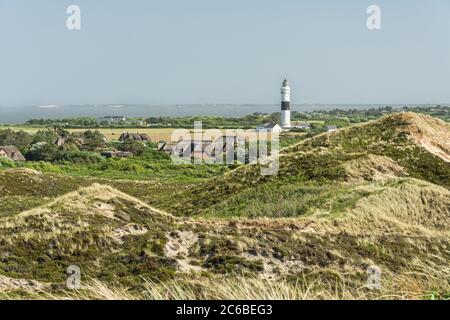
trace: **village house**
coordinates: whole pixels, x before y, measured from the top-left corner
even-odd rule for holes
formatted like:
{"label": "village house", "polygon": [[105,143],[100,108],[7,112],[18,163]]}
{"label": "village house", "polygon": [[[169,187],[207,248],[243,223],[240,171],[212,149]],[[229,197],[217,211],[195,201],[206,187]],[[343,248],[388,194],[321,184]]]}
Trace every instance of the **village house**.
{"label": "village house", "polygon": [[158,147],[158,151],[164,152],[170,155],[177,155],[181,157],[189,158],[193,158],[206,160],[211,158],[213,154],[214,146],[212,140],[185,140],[187,141],[180,140],[179,142],[173,143],[159,142]]}
{"label": "village house", "polygon": [[150,137],[146,134],[132,133],[128,133],[128,132],[126,133],[122,133],[119,138],[119,142],[120,140],[122,142],[131,140],[132,141],[142,142],[146,143],[147,142],[151,142],[151,141]]}
{"label": "village house", "polygon": [[116,122],[114,123],[120,122],[124,122],[128,119],[124,116],[107,116],[103,118],[105,121],[112,122]]}
{"label": "village house", "polygon": [[139,119],[129,119],[128,118],[127,123],[135,126],[148,127],[149,125],[145,120]]}
{"label": "village house", "polygon": [[337,126],[335,125],[330,125],[326,126],[327,133],[328,132],[334,132],[338,130]]}
{"label": "village house", "polygon": [[[62,146],[68,143],[68,142],[72,142],[80,148],[85,144],[85,140],[84,133],[82,132],[73,132],[70,137],[64,136],[59,136],[54,142],[57,146]],[[107,137],[103,135],[102,136],[102,140],[104,144],[110,143]]]}
{"label": "village house", "polygon": [[226,154],[228,158],[229,157],[234,157],[234,152],[237,148],[239,142],[245,142],[245,137],[239,137],[235,134],[230,134],[232,135],[224,135],[218,138],[211,147],[211,150],[208,150],[210,154],[210,156],[215,157],[216,155],[216,151],[220,151],[220,153]]}
{"label": "village house", "polygon": [[292,127],[297,129],[310,130],[311,128],[311,124],[307,123],[294,123]]}
{"label": "village house", "polygon": [[171,155],[175,155],[186,158],[197,159],[210,160],[221,154],[227,156],[227,158],[234,157],[234,153],[237,147],[238,143],[245,143],[245,136],[239,137],[235,134],[228,135],[224,135],[219,137],[215,140],[204,139],[200,140],[181,140],[177,142],[171,142],[159,141],[157,149],[159,151]]}
{"label": "village house", "polygon": [[161,140],[158,144],[158,151],[160,151],[166,153],[170,155],[173,154],[175,149],[177,145],[177,143],[169,143],[162,141]]}
{"label": "village house", "polygon": [[[55,144],[59,146],[63,146],[67,144],[70,140],[69,137],[59,136],[54,142]],[[83,146],[84,138],[75,138],[75,136],[72,140],[74,144],[81,148],[82,144]]]}
{"label": "village house", "polygon": [[25,157],[22,154],[15,146],[0,146],[0,157],[6,157],[12,160],[17,161],[26,161]]}
{"label": "village house", "polygon": [[211,158],[213,155],[214,145],[212,141],[213,140],[193,140],[191,144],[191,154],[192,158],[207,160]]}
{"label": "village house", "polygon": [[237,144],[238,140],[238,136],[235,134],[231,135],[224,135],[218,138],[215,142],[215,144],[221,143],[224,147],[224,150],[228,148],[233,147]]}
{"label": "village house", "polygon": [[259,127],[256,128],[256,131],[261,132],[269,132],[278,133],[282,132],[282,129],[280,125],[274,123],[268,122],[270,123],[265,123],[263,126]]}

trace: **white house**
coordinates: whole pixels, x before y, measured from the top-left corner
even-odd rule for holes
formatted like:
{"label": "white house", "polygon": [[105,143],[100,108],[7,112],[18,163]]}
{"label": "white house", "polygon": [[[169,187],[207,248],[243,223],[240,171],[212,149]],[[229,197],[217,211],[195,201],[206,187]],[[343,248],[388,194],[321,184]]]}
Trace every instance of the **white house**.
{"label": "white house", "polygon": [[261,132],[278,132],[278,133],[282,132],[282,129],[280,125],[273,123],[267,123],[260,127],[258,127],[257,126],[256,131]]}
{"label": "white house", "polygon": [[295,123],[293,126],[293,128],[300,129],[309,130],[311,129],[311,125],[308,123]]}
{"label": "white house", "polygon": [[338,130],[337,126],[335,125],[330,125],[326,126],[327,131],[330,132],[334,132]]}

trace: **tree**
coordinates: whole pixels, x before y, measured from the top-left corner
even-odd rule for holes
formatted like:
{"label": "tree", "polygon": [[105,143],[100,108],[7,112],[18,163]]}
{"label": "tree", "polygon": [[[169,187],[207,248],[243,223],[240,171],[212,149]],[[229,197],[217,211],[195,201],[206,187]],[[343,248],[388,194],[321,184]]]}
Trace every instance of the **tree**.
{"label": "tree", "polygon": [[66,130],[60,126],[54,126],[54,131],[56,132],[58,136],[66,138],[70,137],[70,132]]}
{"label": "tree", "polygon": [[19,132],[9,129],[5,129],[7,130],[0,130],[0,145],[6,146],[7,145],[11,145],[15,146],[22,151],[27,149],[31,146],[32,142],[33,139],[31,135],[23,131],[17,131]]}
{"label": "tree", "polygon": [[0,157],[0,168],[15,168],[16,166],[16,162],[6,157]]}
{"label": "tree", "polygon": [[59,147],[56,145],[52,143],[43,142],[39,142],[35,144],[34,144],[26,154],[26,156],[27,160],[36,161],[53,161],[59,156],[60,152]]}
{"label": "tree", "polygon": [[123,151],[131,152],[135,155],[140,155],[144,152],[145,148],[145,146],[140,142],[131,140],[127,140],[120,144],[121,145],[117,148],[120,150]]}
{"label": "tree", "polygon": [[41,142],[45,142],[53,145],[58,137],[58,135],[54,130],[48,129],[45,130],[40,130],[34,135],[33,140],[33,144],[35,144]]}
{"label": "tree", "polygon": [[104,136],[97,130],[89,130],[84,132],[84,142],[83,144],[88,150],[93,151],[104,146],[105,146],[106,142],[105,143]]}

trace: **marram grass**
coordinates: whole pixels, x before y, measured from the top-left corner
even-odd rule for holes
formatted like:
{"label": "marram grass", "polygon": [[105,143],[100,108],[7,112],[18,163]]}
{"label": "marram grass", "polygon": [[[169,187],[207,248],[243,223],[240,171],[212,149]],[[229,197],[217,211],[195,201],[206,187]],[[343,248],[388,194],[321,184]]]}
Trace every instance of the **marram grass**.
{"label": "marram grass", "polygon": [[440,267],[434,264],[421,264],[419,271],[407,272],[397,275],[386,275],[380,280],[380,289],[369,289],[366,285],[356,286],[350,285],[350,280],[345,275],[341,275],[335,280],[330,280],[320,276],[312,280],[301,275],[295,280],[285,277],[274,280],[269,280],[254,276],[216,276],[210,277],[198,276],[158,283],[144,279],[142,289],[136,292],[123,287],[109,285],[94,279],[90,279],[83,285],[82,289],[56,293],[48,291],[40,291],[26,294],[15,292],[0,292],[0,298],[5,299],[75,300],[237,300],[397,300],[450,299],[450,267]]}

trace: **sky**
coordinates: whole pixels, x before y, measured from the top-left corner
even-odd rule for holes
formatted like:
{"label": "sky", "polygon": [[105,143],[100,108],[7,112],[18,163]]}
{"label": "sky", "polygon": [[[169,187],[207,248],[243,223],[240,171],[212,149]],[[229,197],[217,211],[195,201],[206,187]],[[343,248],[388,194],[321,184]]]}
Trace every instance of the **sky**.
{"label": "sky", "polygon": [[[91,104],[123,103],[134,104],[253,103],[278,103],[281,82],[285,76],[291,81],[294,103],[329,104],[416,104],[450,103],[450,1],[446,0],[317,0],[313,1],[291,0],[94,0],[0,0],[0,106]],[[73,4],[81,8],[81,31],[71,31],[66,28],[67,7]],[[373,4],[381,8],[381,30],[367,30],[367,6]]]}

